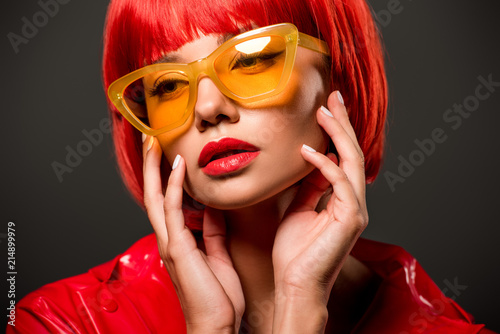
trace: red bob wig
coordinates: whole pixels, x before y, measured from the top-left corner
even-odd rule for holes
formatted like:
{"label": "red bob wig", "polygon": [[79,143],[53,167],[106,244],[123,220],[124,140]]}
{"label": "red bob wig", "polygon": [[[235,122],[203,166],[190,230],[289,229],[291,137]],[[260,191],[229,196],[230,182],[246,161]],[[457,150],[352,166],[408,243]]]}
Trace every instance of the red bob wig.
{"label": "red bob wig", "polygon": [[[340,90],[349,109],[350,119],[365,157],[366,178],[368,183],[374,180],[379,170],[382,158],[385,133],[384,129],[387,104],[387,92],[382,47],[369,7],[364,0],[214,0],[208,1],[186,0],[112,0],[109,6],[104,34],[103,77],[105,90],[115,80],[124,75],[156,60],[164,53],[173,51],[202,34],[217,33],[239,33],[241,26],[265,26],[278,23],[289,22],[295,24],[301,32],[317,37],[327,42],[331,52],[331,87]],[[141,133],[125,120],[117,110],[109,103],[113,127],[113,137],[118,164],[123,180],[136,201],[143,207],[142,141]]]}

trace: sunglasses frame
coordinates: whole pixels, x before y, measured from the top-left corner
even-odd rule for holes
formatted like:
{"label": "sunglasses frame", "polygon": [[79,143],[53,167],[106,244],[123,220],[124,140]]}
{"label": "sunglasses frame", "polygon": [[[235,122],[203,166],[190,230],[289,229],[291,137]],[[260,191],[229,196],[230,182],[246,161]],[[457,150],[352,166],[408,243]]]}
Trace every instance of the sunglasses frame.
{"label": "sunglasses frame", "polygon": [[[221,45],[208,56],[194,61],[188,64],[174,63],[159,63],[146,66],[132,72],[111,83],[108,89],[108,97],[122,115],[136,128],[147,135],[155,136],[182,126],[189,118],[193,112],[197,97],[198,81],[199,76],[204,74],[212,80],[222,94],[235,101],[249,103],[265,99],[278,94],[283,91],[290,78],[295,60],[297,45],[326,55],[330,55],[328,46],[325,42],[317,38],[299,32],[296,26],[290,23],[281,23],[259,28],[245,32],[230,39]],[[232,92],[221,82],[216,73],[214,65],[216,58],[230,48],[247,40],[272,35],[282,37],[285,42],[286,56],[282,74],[279,82],[274,90],[250,97],[241,97]],[[179,120],[158,129],[152,129],[141,121],[126,104],[124,96],[125,89],[133,82],[151,73],[168,70],[181,71],[187,76],[189,83],[189,97],[187,106]]]}

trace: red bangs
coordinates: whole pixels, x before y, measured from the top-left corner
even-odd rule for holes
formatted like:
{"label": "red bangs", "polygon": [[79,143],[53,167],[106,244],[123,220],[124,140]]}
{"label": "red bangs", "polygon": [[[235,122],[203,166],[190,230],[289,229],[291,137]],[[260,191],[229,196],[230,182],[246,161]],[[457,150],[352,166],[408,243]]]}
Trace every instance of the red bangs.
{"label": "red bangs", "polygon": [[239,0],[234,2],[221,0],[209,1],[187,0],[174,0],[170,1],[160,0],[143,1],[129,0],[116,0],[110,4],[108,19],[107,24],[109,48],[116,52],[113,58],[114,64],[119,70],[115,78],[108,78],[112,81],[134,70],[151,63],[160,58],[162,54],[175,50],[202,35],[214,33],[224,33],[237,34],[244,30],[250,30],[252,25],[263,26],[284,22],[294,22],[302,32],[317,35],[316,25],[313,21],[302,22],[295,19],[300,17],[298,13],[309,11],[303,1],[279,3],[273,0]]}

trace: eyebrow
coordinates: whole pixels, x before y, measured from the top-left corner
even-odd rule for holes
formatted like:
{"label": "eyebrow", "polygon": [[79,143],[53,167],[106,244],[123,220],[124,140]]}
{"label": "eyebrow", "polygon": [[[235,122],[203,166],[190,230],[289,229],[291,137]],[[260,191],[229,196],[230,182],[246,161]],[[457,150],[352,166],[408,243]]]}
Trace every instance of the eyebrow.
{"label": "eyebrow", "polygon": [[159,59],[153,62],[153,64],[164,63],[178,63],[180,58],[176,55],[164,55]]}
{"label": "eyebrow", "polygon": [[220,46],[221,45],[235,36],[237,35],[231,33],[227,33],[218,37],[218,46]]}
{"label": "eyebrow", "polygon": [[[158,60],[153,62],[152,64],[165,63],[180,63],[180,59],[182,58],[177,55],[173,54],[168,54],[163,56],[159,59]],[[237,35],[231,33],[227,33],[218,37],[217,42],[218,47],[220,46],[227,41]]]}

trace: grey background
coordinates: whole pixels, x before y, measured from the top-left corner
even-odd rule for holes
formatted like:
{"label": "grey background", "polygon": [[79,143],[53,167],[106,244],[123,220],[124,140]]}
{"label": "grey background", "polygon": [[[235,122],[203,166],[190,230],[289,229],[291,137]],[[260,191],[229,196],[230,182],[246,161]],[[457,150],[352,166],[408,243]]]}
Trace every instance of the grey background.
{"label": "grey background", "polygon": [[[480,322],[500,332],[499,300],[500,294],[498,192],[499,184],[499,125],[500,87],[454,131],[442,118],[445,111],[474,93],[479,83],[477,77],[492,74],[494,81],[500,81],[498,22],[499,3],[493,0],[471,1],[401,0],[398,13],[380,23],[388,54],[387,67],[391,96],[388,139],[385,163],[377,181],[368,189],[370,224],[363,237],[401,245],[416,257],[440,288],[446,288],[446,280],[468,286],[458,295],[447,292]],[[1,214],[2,234],[7,232],[6,222],[16,222],[16,300],[46,283],[84,272],[89,268],[106,261],[127,249],[134,241],[152,232],[146,216],[126,192],[117,173],[110,134],[70,173],[63,174],[63,182],[59,182],[51,166],[54,161],[64,163],[67,144],[74,149],[85,138],[81,131],[96,129],[107,112],[100,74],[102,31],[107,1],[68,1],[27,44],[21,44],[16,55],[7,37],[9,31],[20,35],[24,16],[30,20],[41,8],[35,0],[3,4],[0,23],[2,35],[1,88],[2,113]],[[416,148],[413,140],[429,138],[432,130],[440,127],[448,138],[402,183],[398,183],[393,193],[384,177],[386,171],[397,173],[400,156],[408,158]],[[371,0],[374,11],[387,10],[395,0]],[[4,234],[0,241],[2,254],[7,254]]]}

